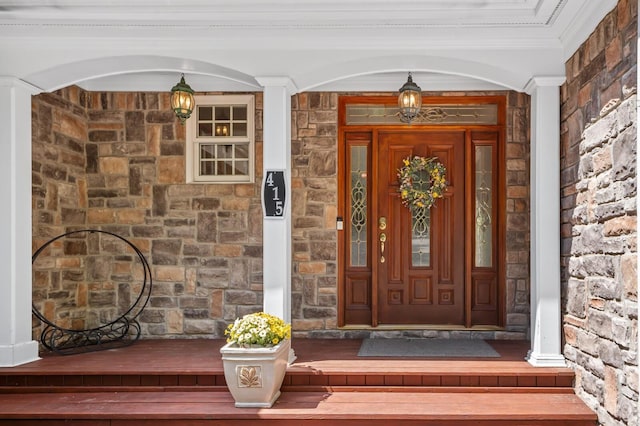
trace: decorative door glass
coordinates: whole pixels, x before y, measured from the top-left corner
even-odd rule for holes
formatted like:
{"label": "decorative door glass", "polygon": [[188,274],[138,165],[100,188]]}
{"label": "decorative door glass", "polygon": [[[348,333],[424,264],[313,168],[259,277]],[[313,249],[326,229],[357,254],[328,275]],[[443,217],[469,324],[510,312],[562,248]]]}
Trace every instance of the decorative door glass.
{"label": "decorative door glass", "polygon": [[350,186],[349,190],[350,198],[350,236],[349,240],[351,243],[351,266],[367,266],[367,200],[367,146],[351,146],[350,151],[351,162],[350,169]]}
{"label": "decorative door glass", "polygon": [[493,147],[484,145],[475,147],[475,267],[492,267],[492,254],[493,250],[492,231],[493,213],[492,209],[493,203],[492,185],[493,175],[492,165]]}

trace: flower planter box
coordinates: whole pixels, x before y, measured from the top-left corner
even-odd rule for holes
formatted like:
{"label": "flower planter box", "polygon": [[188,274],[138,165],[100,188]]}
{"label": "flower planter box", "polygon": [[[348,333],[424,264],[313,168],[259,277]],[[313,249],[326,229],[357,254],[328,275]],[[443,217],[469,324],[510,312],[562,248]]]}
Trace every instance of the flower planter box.
{"label": "flower planter box", "polygon": [[229,390],[234,398],[236,407],[258,407],[267,408],[271,407],[280,395],[280,390],[286,370],[290,347],[290,339],[285,339],[275,346],[269,347],[257,347],[243,348],[234,343],[228,343],[220,349],[222,356],[225,378]]}

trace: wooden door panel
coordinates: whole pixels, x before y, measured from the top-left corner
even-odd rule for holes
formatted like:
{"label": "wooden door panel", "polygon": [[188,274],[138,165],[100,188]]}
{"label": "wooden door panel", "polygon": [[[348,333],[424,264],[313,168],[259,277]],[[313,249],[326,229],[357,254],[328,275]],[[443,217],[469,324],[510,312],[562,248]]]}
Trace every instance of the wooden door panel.
{"label": "wooden door panel", "polygon": [[[380,324],[430,323],[435,324],[463,324],[464,320],[464,145],[465,137],[463,131],[411,131],[407,132],[379,132],[379,175],[377,180],[379,203],[377,210],[378,218],[385,217],[387,221],[386,231],[377,230],[377,239],[383,231],[386,237],[384,263],[379,255],[377,266],[377,281],[378,295],[377,317]],[[413,233],[414,219],[410,210],[402,205],[398,192],[397,170],[405,158],[416,155],[421,156],[435,157],[447,167],[447,180],[451,182],[443,199],[437,200],[422,223],[430,223],[428,236]],[[429,248],[428,263],[425,255],[416,255],[424,259],[424,264],[414,265],[412,249],[414,243]]]}
{"label": "wooden door panel", "polygon": [[413,305],[429,305],[433,304],[433,292],[432,281],[430,277],[409,277],[411,290],[409,303]]}

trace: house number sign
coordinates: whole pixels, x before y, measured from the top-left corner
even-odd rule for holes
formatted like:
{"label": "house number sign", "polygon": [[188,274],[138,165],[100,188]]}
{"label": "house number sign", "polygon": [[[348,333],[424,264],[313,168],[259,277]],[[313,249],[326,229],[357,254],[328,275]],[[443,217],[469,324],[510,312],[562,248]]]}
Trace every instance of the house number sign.
{"label": "house number sign", "polygon": [[286,191],[284,171],[282,170],[266,170],[263,185],[263,206],[264,216],[268,218],[284,218],[284,210],[286,198]]}

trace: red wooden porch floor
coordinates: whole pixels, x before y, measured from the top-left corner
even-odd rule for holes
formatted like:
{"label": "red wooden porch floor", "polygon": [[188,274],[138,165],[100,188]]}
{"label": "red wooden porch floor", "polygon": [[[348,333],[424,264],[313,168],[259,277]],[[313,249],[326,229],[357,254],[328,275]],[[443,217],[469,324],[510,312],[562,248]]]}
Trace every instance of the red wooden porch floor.
{"label": "red wooden porch floor", "polygon": [[38,361],[14,368],[0,368],[0,425],[55,425],[73,419],[73,425],[245,425],[259,423],[263,425],[357,425],[421,424],[473,425],[594,425],[596,417],[572,392],[573,373],[567,368],[535,368],[524,361],[529,342],[496,341],[490,342],[501,358],[418,359],[414,358],[358,358],[357,353],[361,342],[357,340],[317,340],[295,339],[291,342],[298,359],[288,369],[280,398],[272,409],[237,409],[226,389],[219,350],[223,340],[143,340],[125,348],[67,356],[47,355]]}

